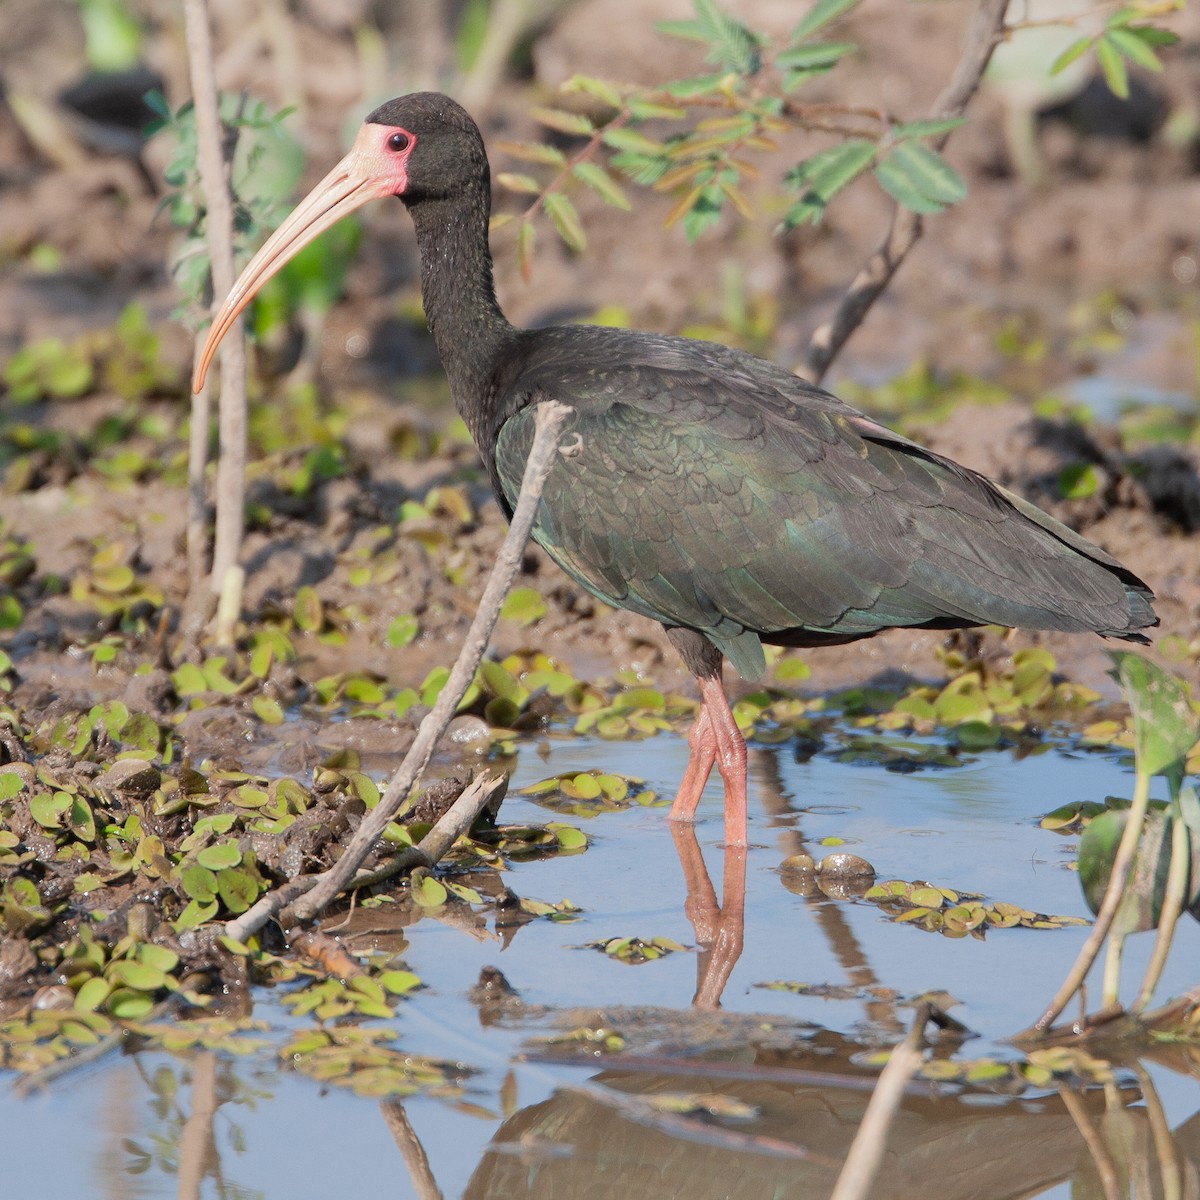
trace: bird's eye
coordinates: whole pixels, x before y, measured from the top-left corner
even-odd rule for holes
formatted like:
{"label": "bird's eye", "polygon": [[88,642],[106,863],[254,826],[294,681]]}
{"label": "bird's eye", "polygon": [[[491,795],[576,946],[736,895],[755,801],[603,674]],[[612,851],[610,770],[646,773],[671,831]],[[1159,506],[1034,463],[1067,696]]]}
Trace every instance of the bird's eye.
{"label": "bird's eye", "polygon": [[401,152],[408,148],[410,143],[410,139],[408,135],[402,132],[393,132],[387,140],[387,145],[389,149],[395,152]]}

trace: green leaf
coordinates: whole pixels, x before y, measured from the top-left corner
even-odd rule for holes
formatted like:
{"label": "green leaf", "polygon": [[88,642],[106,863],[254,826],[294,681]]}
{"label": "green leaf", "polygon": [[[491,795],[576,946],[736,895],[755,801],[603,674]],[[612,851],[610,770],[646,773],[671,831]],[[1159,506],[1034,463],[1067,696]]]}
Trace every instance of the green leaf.
{"label": "green leaf", "polygon": [[96,832],[95,818],[88,802],[81,797],[76,796],[71,799],[69,818],[69,824],[74,835],[82,841],[91,842],[95,840]]}
{"label": "green leaf", "polygon": [[682,99],[688,99],[717,93],[724,87],[727,76],[721,73],[686,78],[669,82],[662,89],[666,94]]}
{"label": "green leaf", "polygon": [[1055,60],[1050,69],[1050,76],[1056,75],[1084,55],[1092,47],[1092,39],[1088,37],[1082,37],[1068,46]]}
{"label": "green leaf", "polygon": [[800,199],[785,216],[784,224],[788,229],[807,222],[815,223],[820,220],[828,201],[866,169],[874,159],[876,151],[875,143],[866,139],[850,139],[837,146],[831,147],[797,164],[786,176],[785,183],[793,189],[804,189]]}
{"label": "green leaf", "polygon": [[155,1005],[152,997],[143,992],[121,987],[112,993],[106,1003],[106,1010],[117,1018],[125,1020],[139,1020],[149,1014]]}
{"label": "green leaf", "polygon": [[516,242],[516,259],[519,270],[524,280],[528,281],[532,272],[533,257],[536,235],[535,228],[531,221],[526,220],[521,225],[518,231]]}
{"label": "green leaf", "polygon": [[18,599],[10,593],[0,596],[0,629],[16,629],[21,625],[23,618],[23,609]]}
{"label": "green leaf", "polygon": [[564,193],[553,192],[546,195],[544,205],[547,214],[559,235],[569,248],[578,253],[586,249],[586,235],[574,205]]}
{"label": "green leaf", "polygon": [[572,113],[557,109],[535,106],[529,110],[531,116],[541,124],[556,131],[572,135],[590,136],[596,130],[593,122],[583,114]]}
{"label": "green leaf", "polygon": [[523,173],[501,172],[496,174],[495,181],[497,185],[509,191],[524,194],[539,194],[541,186],[535,178]]}
{"label": "green leaf", "polygon": [[[1172,822],[1162,810],[1152,810],[1148,813],[1138,844],[1133,865],[1113,925],[1114,931],[1127,934],[1155,928],[1159,920],[1170,867]],[[1093,913],[1097,913],[1103,901],[1120,839],[1128,822],[1129,809],[1107,811],[1093,818],[1084,829],[1079,842],[1078,871],[1086,902]],[[1196,887],[1200,882],[1194,875],[1184,901],[1184,908],[1192,907],[1196,899]],[[1197,836],[1191,833],[1193,860],[1197,858]]]}
{"label": "green leaf", "polygon": [[193,862],[183,867],[180,873],[180,883],[188,897],[203,903],[208,903],[214,900],[217,894],[217,876],[213,871]]}
{"label": "green leaf", "polygon": [[662,155],[665,149],[662,143],[654,140],[638,131],[623,127],[605,130],[602,141],[613,150],[652,156]]}
{"label": "green leaf", "polygon": [[640,98],[632,95],[628,101],[629,110],[634,119],[640,121],[657,119],[672,120],[683,120],[686,115],[686,109],[681,106],[672,106]]}
{"label": "green leaf", "polygon": [[313,587],[307,585],[298,589],[294,601],[293,615],[297,627],[308,632],[320,632],[324,622],[322,604]]}
{"label": "green leaf", "polygon": [[895,141],[934,136],[949,132],[966,124],[968,118],[962,117],[920,120],[894,125],[890,131],[890,137]]}
{"label": "green leaf", "polygon": [[621,104],[621,96],[619,91],[608,81],[580,74],[575,74],[562,85],[562,90],[569,92],[581,92],[596,98],[613,108],[619,108]]}
{"label": "green leaf", "polygon": [[1129,95],[1128,75],[1125,61],[1117,47],[1111,39],[1112,35],[1108,33],[1100,38],[1096,43],[1096,52],[1097,60],[1109,89],[1121,99],[1128,99]]}
{"label": "green leaf", "polygon": [[792,32],[791,38],[793,42],[806,38],[844,14],[857,5],[861,0],[818,0]]}
{"label": "green leaf", "polygon": [[1098,492],[1101,478],[1100,473],[1095,464],[1079,462],[1068,465],[1060,471],[1058,479],[1058,488],[1061,496],[1066,499],[1084,499],[1093,496]]}
{"label": "green leaf", "polygon": [[255,714],[265,725],[282,725],[285,720],[285,714],[278,700],[272,697],[257,695],[252,698],[251,705]]}
{"label": "green leaf", "polygon": [[498,698],[510,701],[518,710],[528,701],[528,692],[520,683],[502,664],[486,658],[480,664],[479,672],[488,689]]}
{"label": "green leaf", "polygon": [[10,799],[21,793],[25,787],[25,780],[15,771],[0,772],[0,800]]}
{"label": "green leaf", "polygon": [[624,191],[602,168],[592,162],[579,162],[572,169],[573,175],[594,191],[608,204],[624,210],[630,210],[631,204]]}
{"label": "green leaf", "polygon": [[137,960],[147,964],[165,973],[172,972],[180,963],[179,955],[169,948],[152,943],[144,943],[138,946],[136,953]]}
{"label": "green leaf", "polygon": [[174,922],[174,928],[179,932],[198,927],[216,916],[219,906],[216,901],[202,902],[192,898],[185,907],[179,918]]}
{"label": "green leaf", "polygon": [[411,886],[412,898],[417,905],[423,908],[436,908],[445,904],[448,896],[445,886],[438,880],[427,873],[422,873],[419,869],[413,872]]}
{"label": "green leaf", "polygon": [[410,971],[400,970],[390,970],[380,974],[379,981],[386,990],[394,995],[401,995],[421,985],[420,977]]}
{"label": "green leaf", "polygon": [[61,828],[65,814],[69,811],[72,805],[72,797],[64,792],[41,792],[30,800],[30,814],[36,823],[46,829],[54,830]]}
{"label": "green leaf", "polygon": [[588,845],[587,835],[577,828],[571,826],[553,824],[546,826],[553,831],[561,848],[565,850],[572,850],[584,848]]}
{"label": "green leaf", "polygon": [[247,872],[235,869],[225,869],[216,877],[219,896],[228,910],[235,915],[245,912],[257,899],[259,892],[259,886],[256,880]]}
{"label": "green leaf", "polygon": [[506,598],[500,613],[501,618],[516,621],[521,627],[526,627],[545,616],[548,608],[539,592],[530,587],[520,587],[512,590]]}
{"label": "green leaf", "polygon": [[561,167],[566,161],[566,156],[555,147],[542,143],[504,141],[499,143],[499,148],[511,156],[520,160]]}
{"label": "green leaf", "polygon": [[167,976],[163,971],[149,964],[133,960],[119,960],[109,964],[105,975],[117,984],[142,992],[153,992],[165,987],[167,983]]}
{"label": "green leaf", "polygon": [[1152,72],[1161,72],[1164,68],[1153,50],[1140,35],[1138,29],[1118,27],[1109,30],[1106,35],[1106,40],[1111,42],[1125,58]]}
{"label": "green leaf", "polygon": [[1114,651],[1109,653],[1116,666],[1114,674],[1129,704],[1133,725],[1138,769],[1151,775],[1181,772],[1184,760],[1197,741],[1198,724],[1183,683],[1148,659],[1132,651]]}
{"label": "green leaf", "polygon": [[183,698],[204,693],[210,689],[203,672],[195,663],[182,663],[172,674],[172,682],[178,695]]}
{"label": "green leaf", "polygon": [[940,212],[948,205],[961,200],[966,194],[966,185],[952,167],[939,155],[918,142],[906,141],[898,145],[875,168],[875,175],[881,185],[897,202],[914,212],[928,214]]}
{"label": "green leaf", "polygon": [[396,618],[389,624],[386,636],[387,644],[394,648],[401,648],[410,644],[416,637],[419,631],[419,624],[417,618],[411,614],[405,614]]}
{"label": "green leaf", "polygon": [[76,1010],[86,1012],[94,1012],[103,1004],[112,990],[112,984],[107,980],[97,976],[93,976],[85,981],[76,994],[74,1006]]}
{"label": "green leaf", "polygon": [[202,866],[217,872],[236,866],[242,861],[242,853],[237,843],[231,840],[227,840],[204,848],[196,856],[196,861]]}
{"label": "green leaf", "polygon": [[858,49],[857,44],[841,41],[840,43],[807,43],[794,47],[779,54],[774,63],[780,70],[792,70],[808,72],[818,72],[830,69],[842,58]]}

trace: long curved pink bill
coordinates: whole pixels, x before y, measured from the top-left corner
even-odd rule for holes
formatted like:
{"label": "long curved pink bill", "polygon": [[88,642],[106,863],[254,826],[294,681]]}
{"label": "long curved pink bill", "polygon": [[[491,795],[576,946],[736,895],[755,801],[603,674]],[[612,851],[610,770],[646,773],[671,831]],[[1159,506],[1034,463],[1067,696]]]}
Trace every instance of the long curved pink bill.
{"label": "long curved pink bill", "polygon": [[200,391],[219,344],[229,328],[262,286],[302,248],[341,219],[371,200],[398,192],[398,179],[395,165],[385,159],[378,148],[378,127],[365,126],[351,150],[299,204],[248,263],[214,318],[193,376],[192,391]]}

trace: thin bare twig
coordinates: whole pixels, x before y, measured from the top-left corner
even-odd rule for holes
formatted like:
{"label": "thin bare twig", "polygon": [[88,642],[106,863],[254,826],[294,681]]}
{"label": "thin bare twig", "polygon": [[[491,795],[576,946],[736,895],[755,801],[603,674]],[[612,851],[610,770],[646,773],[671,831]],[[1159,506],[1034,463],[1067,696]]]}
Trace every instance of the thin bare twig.
{"label": "thin bare twig", "polygon": [[1151,960],[1147,967],[1139,994],[1130,1011],[1139,1015],[1148,1007],[1162,974],[1173,940],[1175,928],[1185,904],[1191,869],[1191,857],[1189,829],[1177,807],[1173,805],[1172,842],[1168,873]]}
{"label": "thin bare twig", "polygon": [[925,1026],[930,1018],[930,1005],[921,1003],[906,1039],[894,1047],[886,1065],[880,1075],[851,1145],[830,1200],[861,1200],[869,1196],[885,1150],[888,1133],[909,1083],[921,1062],[921,1048]]}
{"label": "thin bare twig", "polygon": [[[896,271],[924,232],[921,216],[897,205],[888,231],[881,245],[859,272],[842,298],[832,318],[813,333],[805,359],[805,374],[815,382],[820,382],[848,339],[889,284]],[[934,103],[929,114],[934,120],[961,116],[978,87],[995,47],[1003,40],[1008,0],[980,0],[969,26],[963,52],[950,83]],[[949,137],[948,133],[931,140],[934,148],[940,150]]]}
{"label": "thin bare twig", "polygon": [[1137,844],[1141,834],[1149,801],[1149,777],[1143,773],[1138,773],[1127,823],[1117,850],[1105,895],[1094,925],[1067,977],[1050,1004],[1032,1028],[1019,1035],[1018,1039],[1038,1036],[1046,1032],[1081,986],[1109,932],[1121,902],[1133,863]]}
{"label": "thin bare twig", "polygon": [[[298,921],[310,920],[349,884],[415,785],[474,677],[505,598],[518,569],[537,512],[546,478],[558,455],[560,430],[572,409],[548,399],[536,405],[535,432],[513,518],[460,653],[434,707],[422,721],[412,745],[375,808],[368,814],[335,866],[320,875],[292,881],[269,894],[225,928],[228,935],[242,941],[293,900],[292,917]],[[449,812],[459,808],[462,797]]]}
{"label": "thin bare twig", "polygon": [[[215,303],[230,292],[234,283],[233,206],[219,111],[219,100],[213,65],[213,47],[206,0],[184,0],[187,45],[195,112],[198,164],[206,211],[205,229],[210,254]],[[246,446],[246,360],[243,319],[238,317],[222,345],[219,408],[220,455],[216,488],[216,531],[210,590],[219,594],[228,590],[227,575],[240,556],[244,516],[244,481]],[[203,466],[191,466],[189,478],[203,478]],[[193,423],[202,416],[205,435],[207,431],[207,412],[193,412]],[[232,641],[232,629],[218,630],[221,641]],[[198,434],[193,437],[193,451],[197,445]]]}
{"label": "thin bare twig", "polygon": [[485,774],[475,779],[443,815],[419,844],[402,851],[374,871],[358,871],[350,881],[348,886],[357,889],[382,883],[405,871],[421,866],[431,867],[445,855],[458,839],[469,831],[483,810],[491,801],[497,790],[506,784],[506,776]]}
{"label": "thin bare twig", "polygon": [[1102,1134],[1088,1112],[1081,1097],[1068,1085],[1060,1085],[1059,1094],[1068,1113],[1072,1118],[1094,1164],[1103,1192],[1104,1200],[1120,1200],[1123,1190],[1120,1186],[1120,1174]]}
{"label": "thin bare twig", "polygon": [[[498,776],[485,774],[478,777],[429,831],[419,844],[401,852],[378,871],[358,872],[349,882],[348,887],[359,888],[383,881],[415,866],[431,866],[440,860],[458,838],[469,829],[504,780]],[[283,912],[295,901],[316,887],[329,873],[323,872],[295,878],[268,893],[242,915],[225,925],[226,935],[243,942],[273,917]],[[346,853],[350,853],[356,843],[352,842]]]}

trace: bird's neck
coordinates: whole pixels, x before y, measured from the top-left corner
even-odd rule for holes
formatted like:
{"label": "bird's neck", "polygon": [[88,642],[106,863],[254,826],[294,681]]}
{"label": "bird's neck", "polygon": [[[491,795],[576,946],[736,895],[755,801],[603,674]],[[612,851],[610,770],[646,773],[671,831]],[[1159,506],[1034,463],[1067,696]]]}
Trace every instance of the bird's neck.
{"label": "bird's neck", "polygon": [[454,404],[477,440],[491,429],[490,410],[495,402],[497,376],[518,334],[503,314],[496,299],[488,237],[489,198],[485,181],[479,194],[444,199],[428,199],[411,206],[421,263],[422,293],[426,318],[451,387]]}

